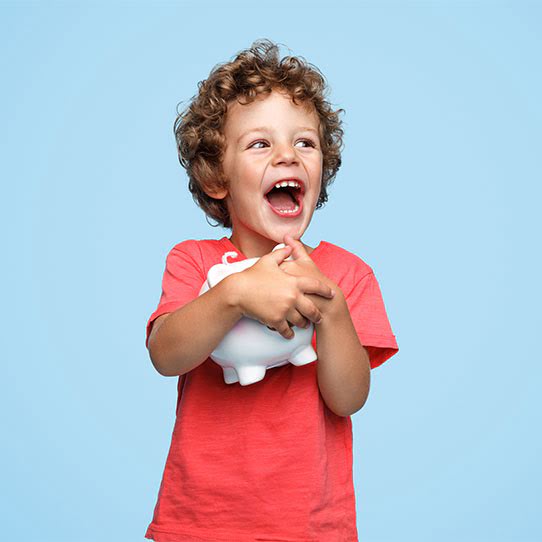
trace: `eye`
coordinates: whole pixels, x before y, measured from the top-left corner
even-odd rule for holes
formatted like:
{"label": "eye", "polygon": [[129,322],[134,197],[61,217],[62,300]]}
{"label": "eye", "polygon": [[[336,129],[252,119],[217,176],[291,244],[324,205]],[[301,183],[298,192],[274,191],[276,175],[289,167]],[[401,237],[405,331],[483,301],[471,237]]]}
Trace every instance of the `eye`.
{"label": "eye", "polygon": [[307,143],[309,147],[316,147],[316,144],[310,139],[303,139],[298,142],[303,142]]}
{"label": "eye", "polygon": [[255,145],[262,144],[266,144],[267,142],[263,140],[260,140],[255,142],[250,145],[249,144],[249,148],[262,148],[260,147],[255,147]]}
{"label": "eye", "polygon": [[[258,149],[263,147],[257,147],[257,145],[262,144],[263,144],[267,145],[267,141],[263,140],[259,140],[249,145],[249,148],[256,148]],[[310,139],[302,139],[297,142],[301,142],[306,143],[308,147],[316,147],[316,145],[314,141]]]}

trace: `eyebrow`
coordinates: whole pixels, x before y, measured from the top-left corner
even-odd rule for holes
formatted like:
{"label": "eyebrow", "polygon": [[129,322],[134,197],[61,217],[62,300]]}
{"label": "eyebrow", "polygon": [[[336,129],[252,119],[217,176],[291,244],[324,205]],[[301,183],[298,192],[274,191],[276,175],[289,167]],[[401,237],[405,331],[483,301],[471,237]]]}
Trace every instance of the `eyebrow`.
{"label": "eyebrow", "polygon": [[[240,135],[237,141],[239,142],[242,138],[249,134],[253,132],[259,131],[264,132],[268,132],[273,131],[269,128],[264,126],[259,127],[253,128],[245,132]],[[311,127],[301,127],[297,130],[300,131],[310,131],[314,132],[318,134],[317,130]]]}

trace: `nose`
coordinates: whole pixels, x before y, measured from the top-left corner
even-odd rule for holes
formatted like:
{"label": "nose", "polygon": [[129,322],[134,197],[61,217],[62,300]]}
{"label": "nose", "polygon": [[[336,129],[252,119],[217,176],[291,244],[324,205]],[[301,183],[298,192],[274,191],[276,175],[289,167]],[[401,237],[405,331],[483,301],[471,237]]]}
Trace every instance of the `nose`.
{"label": "nose", "polygon": [[289,164],[297,161],[297,156],[294,148],[287,142],[277,143],[275,146],[275,150],[273,158],[273,164]]}

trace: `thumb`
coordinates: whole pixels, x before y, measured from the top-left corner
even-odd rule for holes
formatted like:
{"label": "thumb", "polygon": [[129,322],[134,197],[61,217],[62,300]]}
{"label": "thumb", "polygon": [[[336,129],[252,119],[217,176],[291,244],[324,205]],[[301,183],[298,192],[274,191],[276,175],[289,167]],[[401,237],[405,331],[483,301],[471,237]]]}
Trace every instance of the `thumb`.
{"label": "thumb", "polygon": [[291,246],[286,245],[285,247],[278,249],[273,250],[272,252],[266,255],[266,256],[270,258],[278,265],[284,261],[291,254],[292,250]]}

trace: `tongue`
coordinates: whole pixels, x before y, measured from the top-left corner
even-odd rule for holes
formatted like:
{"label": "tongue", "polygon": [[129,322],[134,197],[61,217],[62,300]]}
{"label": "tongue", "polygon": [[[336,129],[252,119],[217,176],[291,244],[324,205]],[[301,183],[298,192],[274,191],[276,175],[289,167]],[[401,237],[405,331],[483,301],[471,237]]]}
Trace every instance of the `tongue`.
{"label": "tongue", "polygon": [[291,210],[295,208],[296,202],[293,197],[288,191],[284,190],[274,190],[266,196],[273,207],[279,210]]}

